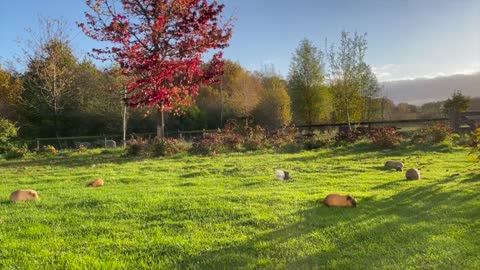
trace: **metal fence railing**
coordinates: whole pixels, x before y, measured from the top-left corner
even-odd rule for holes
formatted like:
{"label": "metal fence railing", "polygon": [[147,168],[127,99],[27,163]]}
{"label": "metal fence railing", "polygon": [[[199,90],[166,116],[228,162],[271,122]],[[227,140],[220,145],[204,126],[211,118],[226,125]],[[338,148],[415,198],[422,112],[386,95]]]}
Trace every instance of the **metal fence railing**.
{"label": "metal fence railing", "polygon": [[[421,128],[430,125],[438,123],[447,124],[448,126],[450,119],[448,118],[433,118],[431,119],[420,119],[398,120],[379,121],[361,122],[352,122],[351,125],[353,127],[377,127],[394,126],[403,130],[413,130]],[[348,126],[348,123],[332,123],[328,124],[324,124],[304,125],[296,126],[301,130],[313,130],[328,131],[340,129]]]}

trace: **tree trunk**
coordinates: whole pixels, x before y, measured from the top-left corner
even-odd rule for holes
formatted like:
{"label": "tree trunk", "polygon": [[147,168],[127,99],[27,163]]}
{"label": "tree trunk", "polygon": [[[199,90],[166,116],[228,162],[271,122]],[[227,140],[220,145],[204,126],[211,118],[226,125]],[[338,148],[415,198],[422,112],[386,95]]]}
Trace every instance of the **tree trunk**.
{"label": "tree trunk", "polygon": [[385,97],[383,97],[381,103],[381,119],[383,123],[384,120],[384,111],[385,101]]}
{"label": "tree trunk", "polygon": [[59,136],[58,119],[58,109],[56,97],[53,102],[53,113],[54,127],[55,137],[58,138]]}
{"label": "tree trunk", "polygon": [[124,92],[123,109],[123,147],[126,148],[126,142],[127,124],[127,105],[126,101],[127,95],[127,91],[125,87]]}
{"label": "tree trunk", "polygon": [[159,124],[158,122],[157,127],[157,137],[163,140],[165,137],[165,130],[164,117],[164,113],[163,106],[162,104],[159,110],[160,114]]}
{"label": "tree trunk", "polygon": [[54,65],[53,68],[53,104],[54,118],[54,122],[55,136],[57,139],[57,141],[59,136],[58,127],[58,121],[57,117],[58,109],[57,98],[56,79],[56,62],[55,53],[53,56]]}
{"label": "tree trunk", "polygon": [[349,130],[351,131],[352,130],[350,118],[349,105],[348,101],[347,100],[346,105],[347,121]]}
{"label": "tree trunk", "polygon": [[54,123],[55,137],[57,140],[57,149],[58,149],[62,148],[60,147],[60,143],[58,127],[58,118],[56,109],[55,108],[54,115]]}
{"label": "tree trunk", "polygon": [[220,120],[220,124],[219,128],[223,128],[223,124],[224,110],[224,102],[223,85],[223,78],[222,76],[220,88],[221,96],[221,105]]}

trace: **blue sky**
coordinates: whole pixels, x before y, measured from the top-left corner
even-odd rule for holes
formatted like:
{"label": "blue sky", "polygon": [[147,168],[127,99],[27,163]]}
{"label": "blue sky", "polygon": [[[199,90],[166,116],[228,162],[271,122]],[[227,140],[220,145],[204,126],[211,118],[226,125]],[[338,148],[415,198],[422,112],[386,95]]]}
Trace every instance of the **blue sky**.
{"label": "blue sky", "polygon": [[[480,0],[316,0],[283,1],[279,0],[221,0],[227,7],[225,15],[235,14],[237,20],[230,46],[225,52],[225,57],[239,62],[249,70],[259,70],[264,63],[272,63],[282,75],[287,76],[292,54],[301,39],[307,38],[313,41],[319,48],[323,49],[325,38],[330,42],[336,42],[342,30],[366,32],[369,45],[367,61],[372,67],[381,81],[427,77],[464,73],[469,74],[480,70]],[[93,47],[98,47],[97,43],[84,36],[79,29],[74,26],[75,21],[83,20],[83,12],[87,9],[83,0],[0,0],[0,62],[12,60],[14,54],[20,54],[16,39],[25,35],[24,29],[28,27],[36,28],[37,16],[62,17],[71,23],[70,35],[76,54],[81,58]]]}

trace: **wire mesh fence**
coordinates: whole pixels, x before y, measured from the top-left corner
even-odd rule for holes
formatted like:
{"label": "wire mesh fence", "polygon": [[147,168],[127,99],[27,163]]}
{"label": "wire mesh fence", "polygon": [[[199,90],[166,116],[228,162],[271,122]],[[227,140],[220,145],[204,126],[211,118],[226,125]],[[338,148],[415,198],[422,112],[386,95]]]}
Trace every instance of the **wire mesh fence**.
{"label": "wire mesh fence", "polygon": [[[74,149],[83,146],[87,148],[113,148],[123,146],[123,135],[100,135],[98,136],[83,136],[69,137],[47,138],[39,138],[28,140],[17,141],[16,144],[26,144],[30,150],[39,150],[48,145],[54,146],[57,149]],[[446,118],[435,118],[431,119],[421,119],[405,120],[383,121],[365,122],[351,123],[352,127],[376,127],[393,126],[405,132],[419,129],[426,126],[438,123],[449,124],[450,119]],[[171,138],[183,139],[187,141],[192,141],[203,136],[207,133],[213,133],[218,131],[217,129],[209,130],[204,130],[176,131],[167,131],[165,134],[166,137]],[[347,127],[347,123],[335,123],[333,124],[303,125],[297,126],[300,131],[307,132],[312,131],[321,132],[334,133],[343,128]],[[130,139],[140,138],[149,140],[156,137],[156,133],[132,133],[127,136],[127,141]]]}
{"label": "wire mesh fence", "polygon": [[[82,146],[86,148],[114,148],[123,146],[123,135],[100,135],[96,136],[86,136],[64,137],[38,138],[27,140],[22,140],[14,142],[19,145],[27,145],[28,148],[32,150],[39,150],[46,146],[54,146],[57,150],[66,149],[75,149]],[[191,141],[199,137],[204,136],[204,134],[217,131],[218,130],[199,130],[183,131],[177,130],[179,131],[170,131],[165,133],[166,137],[182,139],[189,141]],[[154,133],[132,133],[127,136],[127,140],[139,138],[150,140],[155,138],[158,134]]]}

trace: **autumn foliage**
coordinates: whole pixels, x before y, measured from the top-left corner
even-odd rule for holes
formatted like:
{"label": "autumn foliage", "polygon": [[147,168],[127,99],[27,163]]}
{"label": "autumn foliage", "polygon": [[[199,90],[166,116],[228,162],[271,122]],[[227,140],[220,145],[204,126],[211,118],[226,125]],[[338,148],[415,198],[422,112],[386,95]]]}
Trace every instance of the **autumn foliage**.
{"label": "autumn foliage", "polygon": [[96,40],[108,42],[114,46],[94,50],[95,56],[102,60],[113,59],[119,64],[123,73],[131,78],[127,85],[129,93],[127,100],[130,107],[160,105],[165,111],[178,109],[181,105],[190,105],[197,94],[200,86],[213,83],[222,72],[222,53],[217,51],[207,66],[203,64],[202,55],[211,50],[219,50],[227,47],[232,34],[232,20],[222,21],[223,4],[219,4],[215,1],[210,2],[206,0],[125,0],[121,1],[109,0],[86,0],[87,4],[91,9],[90,13],[85,13],[87,23],[78,23],[85,34]]}

